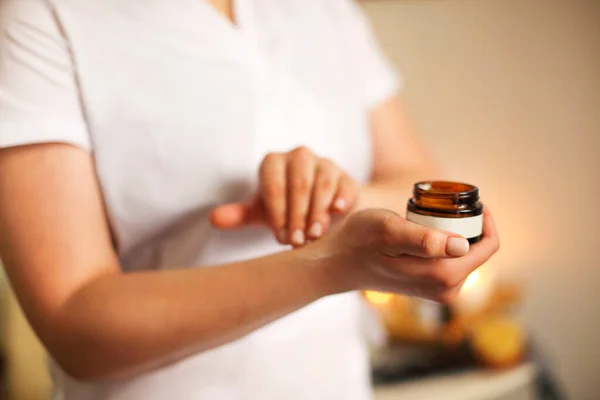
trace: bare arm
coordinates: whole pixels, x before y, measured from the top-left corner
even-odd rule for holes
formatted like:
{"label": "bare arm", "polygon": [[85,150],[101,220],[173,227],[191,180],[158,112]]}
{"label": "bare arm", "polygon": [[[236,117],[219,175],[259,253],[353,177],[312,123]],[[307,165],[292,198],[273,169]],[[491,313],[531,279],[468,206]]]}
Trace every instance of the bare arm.
{"label": "bare arm", "polygon": [[66,144],[40,144],[11,148],[3,146],[51,140],[68,140],[85,148],[91,146],[81,105],[71,45],[63,35],[58,16],[50,5],[42,1],[0,0],[0,161],[0,254],[14,290],[29,321],[46,348],[67,373],[78,378],[93,379],[134,374],[232,340],[337,289],[328,283],[320,261],[308,260],[313,250],[290,252],[213,269],[206,268],[123,274],[112,246],[106,216],[91,157],[87,152]]}
{"label": "bare arm", "polygon": [[83,379],[93,379],[131,374],[228,342],[325,295],[339,290],[322,271],[323,263],[312,259],[313,253],[304,250],[283,253],[217,268],[183,269],[161,272],[121,273],[117,258],[112,248],[101,196],[94,174],[90,154],[74,147],[60,144],[46,144],[0,150],[0,253],[15,291],[32,326],[52,355],[70,375]]}
{"label": "bare arm", "polygon": [[371,111],[369,117],[373,148],[373,173],[369,184],[361,188],[356,210],[371,207],[382,207],[404,214],[406,207],[406,200],[410,197],[413,184],[421,180],[436,178],[438,174],[437,168],[412,127],[403,104],[399,96],[395,96]]}
{"label": "bare arm", "polygon": [[229,342],[326,295],[356,289],[378,290],[403,293],[419,292],[420,296],[439,301],[450,301],[458,292],[462,281],[497,250],[497,238],[491,218],[487,218],[483,240],[469,249],[468,242],[451,234],[413,224],[386,210],[368,210],[352,214],[339,230],[300,249],[217,267],[122,274],[112,247],[102,201],[89,153],[71,146],[59,144],[40,144],[0,150],[0,252],[12,285],[31,325],[55,360],[73,377],[87,380],[132,375]]}
{"label": "bare arm", "polygon": [[[46,348],[67,373],[79,379],[94,379],[135,374],[233,340],[277,318],[330,293],[356,289],[368,289],[402,292],[418,290],[424,297],[446,301],[457,293],[457,284],[493,253],[497,239],[490,218],[486,237],[464,256],[464,246],[450,245],[456,241],[446,233],[420,227],[388,212],[373,210],[353,214],[339,231],[298,250],[218,267],[123,274],[112,246],[102,199],[90,154],[65,144],[39,144],[0,150],[0,253],[12,285],[29,321]],[[44,67],[43,60],[51,60],[52,64],[34,71],[7,57],[2,57],[2,91],[18,100],[4,109],[17,112],[10,117],[19,122],[39,121],[40,130],[57,116],[83,125],[69,49],[44,2],[31,2],[24,8],[19,1],[1,1],[2,28],[10,27],[18,37],[0,41],[0,47],[15,50],[32,65]],[[389,199],[390,209],[398,205],[397,195],[382,189],[394,171],[402,172],[408,166],[420,169],[422,163],[409,163],[411,150],[387,143],[396,153],[381,153],[383,132],[399,132],[391,127],[384,130],[374,129],[377,162],[373,184],[366,188],[363,197],[368,205],[386,206],[383,199]],[[65,139],[59,133],[46,131],[41,135],[31,135],[34,140]],[[33,27],[48,40],[31,40],[25,27]],[[396,120],[393,113],[375,111],[401,126],[402,119]],[[405,153],[403,165],[396,165],[391,158],[400,158],[398,151]],[[387,128],[384,117],[373,119],[376,126]],[[86,146],[85,128],[75,143]],[[298,180],[295,187],[305,190],[304,181]],[[384,257],[380,254],[394,254],[403,259]],[[343,176],[337,168],[330,168],[336,176]],[[305,202],[298,202],[295,208],[306,208]],[[21,133],[7,130],[9,138]],[[15,143],[27,143],[17,136]]]}

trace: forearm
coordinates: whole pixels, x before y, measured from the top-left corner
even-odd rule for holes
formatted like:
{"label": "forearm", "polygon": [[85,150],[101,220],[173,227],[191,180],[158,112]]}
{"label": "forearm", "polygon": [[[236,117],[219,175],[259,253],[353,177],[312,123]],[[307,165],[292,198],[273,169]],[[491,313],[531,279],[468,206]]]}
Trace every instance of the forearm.
{"label": "forearm", "polygon": [[328,266],[329,260],[309,249],[286,252],[248,261],[212,268],[179,269],[160,272],[145,272],[125,274],[104,277],[83,288],[68,301],[54,321],[53,335],[46,341],[58,361],[70,374],[83,379],[96,379],[137,373],[232,341],[274,320],[326,295],[345,290],[330,278]]}

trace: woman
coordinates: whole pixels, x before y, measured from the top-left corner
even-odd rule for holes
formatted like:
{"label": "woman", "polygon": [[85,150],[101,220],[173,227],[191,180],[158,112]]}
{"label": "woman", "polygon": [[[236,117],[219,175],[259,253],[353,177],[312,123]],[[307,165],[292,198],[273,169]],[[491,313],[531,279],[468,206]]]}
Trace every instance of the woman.
{"label": "woman", "polygon": [[411,224],[390,210],[402,211],[412,183],[434,173],[432,164],[407,124],[399,96],[400,81],[378,50],[359,8],[348,0],[180,1],[0,0],[0,252],[12,285],[30,323],[51,356],[56,399],[199,399],[203,400],[272,399],[369,399],[367,354],[360,330],[360,289],[369,289],[411,294],[440,301],[452,300],[466,276],[497,251],[498,241],[490,214],[485,215],[484,239],[470,248],[464,238]]}

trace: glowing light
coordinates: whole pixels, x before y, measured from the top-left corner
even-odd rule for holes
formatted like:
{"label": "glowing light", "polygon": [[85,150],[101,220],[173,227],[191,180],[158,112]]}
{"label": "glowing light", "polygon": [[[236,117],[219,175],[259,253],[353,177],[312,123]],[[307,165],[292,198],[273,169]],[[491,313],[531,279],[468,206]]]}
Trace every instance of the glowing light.
{"label": "glowing light", "polygon": [[476,285],[479,280],[480,276],[479,270],[475,270],[468,276],[463,285],[462,290],[468,290],[472,288]]}
{"label": "glowing light", "polygon": [[371,291],[366,291],[365,295],[369,302],[380,305],[386,303],[392,299],[393,295],[388,293],[384,293]]}

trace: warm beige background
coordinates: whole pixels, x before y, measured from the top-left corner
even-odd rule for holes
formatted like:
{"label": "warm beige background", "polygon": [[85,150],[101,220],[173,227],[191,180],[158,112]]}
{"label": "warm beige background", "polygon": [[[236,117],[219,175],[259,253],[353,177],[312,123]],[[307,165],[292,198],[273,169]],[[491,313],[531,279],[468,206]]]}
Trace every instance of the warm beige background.
{"label": "warm beige background", "polygon": [[494,212],[502,237],[502,251],[493,261],[493,267],[503,274],[524,279],[529,283],[528,300],[522,314],[535,336],[546,348],[549,358],[566,383],[572,400],[598,400],[600,395],[600,264],[597,251],[600,247],[600,237],[595,228],[599,226],[600,186],[600,0],[390,0],[365,2],[365,9],[373,20],[384,49],[403,70],[406,80],[405,99],[425,138],[451,177],[479,184],[485,201]]}
{"label": "warm beige background", "polygon": [[[600,239],[593,228],[599,224],[600,168],[600,0],[388,0],[366,2],[365,9],[374,22],[384,48],[402,69],[407,81],[405,95],[408,106],[430,146],[451,177],[475,183],[481,187],[485,201],[494,211],[503,239],[503,249],[492,265],[503,274],[524,279],[529,285],[528,300],[522,314],[535,336],[546,347],[550,359],[566,383],[573,400],[596,400],[600,391],[600,344],[600,267],[595,249],[600,248]],[[42,371],[42,354],[13,303],[9,308],[8,348],[11,355],[11,385],[18,400],[40,399],[48,383]]]}

